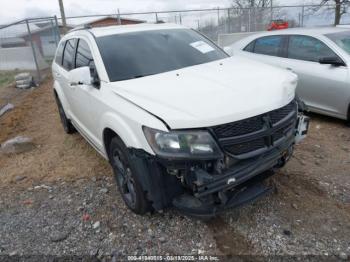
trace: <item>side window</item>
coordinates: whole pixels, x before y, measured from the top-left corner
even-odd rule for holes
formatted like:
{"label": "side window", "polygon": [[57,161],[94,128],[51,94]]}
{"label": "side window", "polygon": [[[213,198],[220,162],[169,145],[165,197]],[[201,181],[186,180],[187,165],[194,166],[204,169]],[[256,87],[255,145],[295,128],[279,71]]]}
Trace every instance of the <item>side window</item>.
{"label": "side window", "polygon": [[318,62],[320,58],[325,57],[332,57],[337,56],[331,49],[319,40],[312,37],[299,35],[293,35],[295,36],[290,36],[289,41],[288,54],[288,58],[309,61]]}
{"label": "side window", "polygon": [[63,58],[63,62],[62,64],[65,69],[69,71],[74,68],[73,60],[75,51],[76,41],[75,39],[71,39],[69,40],[68,40],[64,49]]}
{"label": "side window", "polygon": [[86,41],[82,39],[80,39],[78,45],[76,56],[76,60],[75,65],[76,68],[87,66],[91,67],[90,68],[94,66],[93,62],[94,63],[92,55],[89,47]]}
{"label": "side window", "polygon": [[79,39],[76,55],[75,60],[75,68],[77,68],[87,66],[90,68],[90,73],[92,77],[93,81],[92,82],[93,86],[97,87],[98,88],[100,86],[100,82],[99,78],[93,58],[91,51],[88,44],[85,40],[81,39]]}
{"label": "side window", "polygon": [[251,43],[246,46],[243,50],[249,52],[253,52],[254,50],[255,41],[252,41]]}
{"label": "side window", "polygon": [[62,65],[62,59],[64,47],[66,42],[64,41],[65,42],[61,42],[57,49],[55,60],[55,61],[58,65]]}
{"label": "side window", "polygon": [[266,36],[268,37],[263,37],[256,40],[255,42],[254,53],[267,55],[274,56],[280,56],[283,44],[283,37],[281,36]]}

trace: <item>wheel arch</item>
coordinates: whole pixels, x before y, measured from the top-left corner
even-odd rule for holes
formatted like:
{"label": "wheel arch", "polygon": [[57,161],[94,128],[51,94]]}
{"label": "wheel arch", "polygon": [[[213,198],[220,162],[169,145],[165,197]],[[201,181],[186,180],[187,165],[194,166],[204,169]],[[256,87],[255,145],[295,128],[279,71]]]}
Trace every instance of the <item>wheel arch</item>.
{"label": "wheel arch", "polygon": [[69,106],[68,101],[67,101],[63,92],[62,89],[57,81],[55,81],[53,87],[53,91],[55,96],[59,99],[68,118],[70,118],[69,111],[70,113]]}
{"label": "wheel arch", "polygon": [[125,144],[124,142],[116,132],[112,129],[108,127],[106,127],[103,131],[103,136],[102,134],[104,148],[105,150],[106,155],[109,161],[110,161],[110,157],[109,153],[110,149],[110,145],[113,138],[116,137],[122,141]]}

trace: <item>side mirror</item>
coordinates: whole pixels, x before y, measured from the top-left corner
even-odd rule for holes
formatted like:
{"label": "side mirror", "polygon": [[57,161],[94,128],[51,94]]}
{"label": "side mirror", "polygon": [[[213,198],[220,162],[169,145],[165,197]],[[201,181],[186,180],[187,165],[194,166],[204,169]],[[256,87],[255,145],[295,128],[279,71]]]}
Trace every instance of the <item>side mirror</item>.
{"label": "side mirror", "polygon": [[82,85],[91,85],[92,83],[92,81],[89,67],[85,66],[86,67],[80,67],[69,71],[68,75],[68,79],[69,83],[71,86]]}
{"label": "side mirror", "polygon": [[346,66],[346,65],[343,60],[336,56],[332,57],[324,57],[319,59],[319,63],[322,64],[327,64],[332,65],[337,67],[342,66]]}

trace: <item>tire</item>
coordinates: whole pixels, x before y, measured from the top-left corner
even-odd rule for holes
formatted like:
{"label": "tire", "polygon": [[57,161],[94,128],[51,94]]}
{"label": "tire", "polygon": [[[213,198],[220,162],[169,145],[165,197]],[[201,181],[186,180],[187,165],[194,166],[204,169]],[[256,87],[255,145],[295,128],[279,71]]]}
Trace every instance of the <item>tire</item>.
{"label": "tire", "polygon": [[348,127],[350,127],[350,105],[349,103],[347,115],[347,119],[345,121],[345,125]]}
{"label": "tire", "polygon": [[16,83],[17,87],[19,85],[29,85],[27,86],[31,85],[32,81],[33,83],[33,79],[31,78],[27,78],[29,79],[17,80]]}
{"label": "tire", "polygon": [[151,210],[151,204],[146,197],[146,193],[143,189],[141,183],[140,183],[136,174],[136,169],[132,166],[131,161],[131,157],[126,146],[118,137],[114,137],[110,143],[109,152],[109,157],[114,173],[114,174],[119,191],[125,203],[130,210],[137,214],[142,215],[146,213]]}
{"label": "tire", "polygon": [[68,134],[72,134],[76,132],[76,131],[70,120],[67,118],[62,105],[59,99],[55,93],[55,99],[57,104],[60,117],[62,125],[63,125],[64,131]]}
{"label": "tire", "polygon": [[21,80],[29,79],[33,77],[28,73],[20,73],[16,75],[15,78],[16,81]]}

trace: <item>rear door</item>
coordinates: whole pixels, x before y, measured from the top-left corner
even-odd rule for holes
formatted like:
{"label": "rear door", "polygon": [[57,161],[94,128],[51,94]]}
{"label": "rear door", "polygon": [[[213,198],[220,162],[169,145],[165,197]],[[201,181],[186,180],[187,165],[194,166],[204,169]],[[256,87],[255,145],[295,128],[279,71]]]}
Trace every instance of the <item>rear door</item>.
{"label": "rear door", "polygon": [[267,63],[271,65],[280,66],[280,58],[283,54],[283,49],[285,45],[286,37],[282,35],[274,35],[270,36],[267,36],[259,38],[253,41],[243,49],[243,51],[239,54],[248,57],[252,59]]}
{"label": "rear door", "polygon": [[76,46],[77,39],[70,39],[68,41],[67,39],[64,49],[62,59],[62,66],[57,69],[57,75],[60,79],[60,83],[65,97],[68,103],[68,108],[65,108],[67,115],[71,120],[75,121],[76,117],[76,106],[73,99],[74,95],[74,91],[72,87],[71,87],[69,83],[68,76],[70,70],[74,69],[74,57]]}
{"label": "rear door", "polygon": [[344,105],[347,104],[344,97],[338,95],[344,93],[347,88],[346,81],[348,72],[346,67],[341,66],[337,67],[330,65],[319,64],[319,59],[323,57],[333,57],[338,55],[334,52],[323,42],[313,37],[302,35],[290,35],[288,38],[288,42],[286,50],[285,58],[280,58],[279,65],[295,72],[299,78],[299,83],[297,89],[297,93],[299,96],[313,111],[339,117],[345,117]]}

